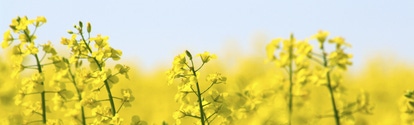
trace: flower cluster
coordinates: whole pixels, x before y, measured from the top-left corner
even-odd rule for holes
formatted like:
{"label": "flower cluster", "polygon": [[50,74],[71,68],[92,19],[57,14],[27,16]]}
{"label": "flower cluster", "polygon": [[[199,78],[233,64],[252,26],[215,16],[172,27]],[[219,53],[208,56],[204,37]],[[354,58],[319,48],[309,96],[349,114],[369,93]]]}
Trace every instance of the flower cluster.
{"label": "flower cluster", "polygon": [[[181,119],[185,117],[191,117],[199,119],[197,123],[202,124],[210,124],[218,116],[222,117],[226,117],[229,113],[223,113],[223,111],[228,111],[227,107],[223,106],[223,98],[225,98],[226,94],[211,88],[215,85],[219,84],[223,84],[226,82],[227,78],[221,75],[220,73],[210,74],[207,76],[206,81],[210,83],[206,89],[202,90],[200,86],[204,86],[199,83],[199,79],[200,75],[199,70],[208,62],[212,59],[216,58],[216,55],[205,52],[201,54],[197,54],[200,58],[202,63],[200,67],[195,67],[192,54],[188,51],[184,51],[186,52],[179,55],[174,58],[173,65],[172,69],[167,72],[169,80],[168,84],[172,84],[175,79],[181,79],[181,83],[178,84],[178,92],[175,97],[176,101],[181,104],[180,109],[174,113],[173,117],[176,119],[176,124],[181,124]],[[196,97],[189,97],[194,94]]]}
{"label": "flower cluster", "polygon": [[[330,93],[334,116],[337,124],[340,124],[340,117],[349,116],[356,112],[362,112],[364,109],[366,114],[372,109],[370,104],[365,99],[359,100],[354,103],[347,103],[346,106],[338,106],[338,97],[334,97],[339,93],[340,84],[343,81],[342,76],[342,72],[346,70],[349,65],[352,65],[351,59],[352,55],[345,52],[346,48],[352,46],[346,42],[344,38],[340,37],[335,37],[328,40],[329,32],[325,31],[319,31],[318,33],[307,39],[303,40],[297,40],[291,35],[290,39],[277,38],[272,40],[266,47],[267,61],[274,61],[277,67],[286,69],[288,78],[287,80],[289,84],[288,99],[289,120],[288,123],[291,124],[292,120],[293,102],[294,96],[305,96],[310,93],[301,89],[307,84],[321,85],[327,87]],[[320,51],[314,50],[312,46],[307,42],[314,39],[318,40]],[[326,41],[331,44],[335,45],[335,50],[327,54],[325,45]],[[359,96],[362,98],[368,98],[365,96]]]}
{"label": "flower cluster", "polygon": [[[48,114],[51,110],[47,108],[51,106],[54,112],[65,112],[67,117],[71,117],[74,124],[88,124],[86,108],[93,113],[91,117],[95,119],[89,123],[96,124],[108,123],[113,124],[120,124],[124,121],[118,114],[121,108],[131,106],[130,102],[134,101],[134,97],[130,89],[121,90],[121,97],[114,96],[111,89],[113,85],[119,82],[119,76],[122,75],[128,78],[129,67],[124,65],[118,64],[112,69],[106,67],[106,61],[109,59],[116,61],[121,59],[122,51],[113,48],[109,45],[108,36],[97,35],[96,37],[91,37],[91,23],[87,24],[86,29],[87,33],[84,32],[84,28],[82,22],[74,26],[77,32],[69,31],[72,37],[68,38],[62,37],[61,43],[69,48],[71,52],[69,57],[65,57],[58,54],[56,50],[50,42],[38,45],[35,43],[36,37],[35,33],[36,29],[46,23],[46,17],[39,16],[35,19],[29,19],[26,17],[18,17],[12,20],[10,27],[11,30],[7,30],[3,35],[2,48],[7,48],[11,46],[11,57],[13,70],[12,77],[18,77],[20,72],[27,69],[33,69],[38,70],[30,78],[22,78],[22,86],[15,98],[15,104],[25,107],[25,114],[36,114],[41,116],[43,120],[29,121],[25,122],[41,122],[44,124],[60,124],[61,119],[54,120],[47,118]],[[30,95],[40,95],[40,101],[33,102],[25,101],[25,98]],[[33,56],[36,63],[33,65],[25,64],[23,60],[28,56]],[[51,76],[43,71],[46,70],[48,65],[54,65],[54,72]],[[107,98],[102,98],[98,96],[101,90],[106,90]],[[115,100],[120,100],[118,108],[115,105]],[[35,26],[33,33],[30,29],[29,26]],[[86,38],[85,34],[89,35]],[[14,33],[17,37],[16,39]]]}

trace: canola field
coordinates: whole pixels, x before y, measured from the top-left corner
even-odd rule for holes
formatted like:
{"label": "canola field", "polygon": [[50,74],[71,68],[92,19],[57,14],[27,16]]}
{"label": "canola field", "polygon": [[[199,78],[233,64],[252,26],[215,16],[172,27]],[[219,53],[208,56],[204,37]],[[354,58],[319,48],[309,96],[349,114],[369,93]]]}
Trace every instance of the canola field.
{"label": "canola field", "polygon": [[[96,125],[101,124],[160,125],[189,124],[214,125],[218,124],[231,125],[307,125],[393,125],[398,124],[409,125],[414,124],[414,65],[389,57],[379,56],[371,58],[358,71],[349,71],[353,63],[353,54],[348,51],[359,44],[346,41],[346,36],[330,36],[329,31],[315,31],[315,34],[304,39],[297,39],[293,34],[272,39],[256,49],[257,53],[249,55],[243,55],[230,51],[226,53],[195,52],[184,50],[171,60],[170,65],[145,72],[132,60],[122,60],[122,50],[111,47],[111,40],[105,35],[90,36],[93,31],[92,24],[88,22],[79,22],[59,41],[57,46],[49,42],[36,42],[36,30],[47,23],[47,18],[40,16],[33,19],[22,16],[12,19],[9,30],[3,32],[0,66],[0,123],[14,125],[21,124],[34,125],[38,124],[59,125],[63,124]],[[58,46],[66,49],[54,49]]]}

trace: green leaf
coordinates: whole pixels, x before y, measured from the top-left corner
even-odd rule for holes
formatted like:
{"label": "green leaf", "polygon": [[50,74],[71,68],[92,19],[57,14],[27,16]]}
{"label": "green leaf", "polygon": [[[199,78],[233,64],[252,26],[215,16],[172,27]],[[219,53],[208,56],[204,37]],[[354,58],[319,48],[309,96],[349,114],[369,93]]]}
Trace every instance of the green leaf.
{"label": "green leaf", "polygon": [[119,78],[116,76],[112,76],[114,75],[110,76],[108,80],[107,81],[113,84],[115,84],[119,82]]}
{"label": "green leaf", "polygon": [[413,101],[409,101],[410,106],[414,107],[414,102]]}
{"label": "green leaf", "polygon": [[73,98],[74,94],[74,92],[66,90],[63,90],[58,93],[60,94],[64,97],[66,98],[64,99],[68,99]]}

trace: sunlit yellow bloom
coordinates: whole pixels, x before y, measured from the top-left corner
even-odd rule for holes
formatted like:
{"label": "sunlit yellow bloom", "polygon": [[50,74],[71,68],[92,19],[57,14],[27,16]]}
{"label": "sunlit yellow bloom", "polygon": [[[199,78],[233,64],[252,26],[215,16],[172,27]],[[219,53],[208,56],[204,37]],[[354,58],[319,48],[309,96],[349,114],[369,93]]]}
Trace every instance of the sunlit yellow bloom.
{"label": "sunlit yellow bloom", "polygon": [[122,51],[121,50],[117,50],[111,47],[109,50],[110,50],[110,57],[115,61],[120,60],[120,58],[122,55]]}
{"label": "sunlit yellow bloom", "polygon": [[37,102],[33,103],[29,101],[27,102],[22,103],[23,108],[24,106],[23,114],[26,116],[32,115],[32,114],[41,112],[42,111],[41,102],[39,101],[35,101]]}
{"label": "sunlit yellow bloom", "polygon": [[310,81],[308,81],[309,77],[311,77],[311,72],[309,70],[303,69],[301,70],[300,70],[296,73],[296,77],[297,81],[295,82],[303,84]]}
{"label": "sunlit yellow bloom", "polygon": [[49,53],[53,55],[56,55],[58,53],[56,51],[51,44],[51,43],[49,40],[48,42],[42,45],[43,49],[44,52]]}
{"label": "sunlit yellow bloom", "polygon": [[65,105],[65,101],[57,92],[54,97],[51,99],[54,105],[53,108],[54,111],[58,111],[63,109],[67,107]]}
{"label": "sunlit yellow bloom", "polygon": [[209,74],[207,77],[207,81],[211,82],[212,84],[216,84],[225,83],[227,79],[227,78],[223,76],[219,73],[214,73],[216,74]]}
{"label": "sunlit yellow bloom", "polygon": [[[14,78],[18,77],[19,73],[23,71],[25,68],[21,63],[13,63],[12,66],[13,72],[12,70],[11,77]],[[22,58],[17,58],[22,60],[24,59]]]}
{"label": "sunlit yellow bloom", "polygon": [[23,31],[27,29],[29,24],[32,24],[33,20],[29,20],[26,16],[24,17],[18,17],[12,20],[12,24],[10,26],[12,30],[13,28],[13,30],[15,33],[19,31]]}
{"label": "sunlit yellow bloom", "polygon": [[272,61],[276,59],[275,55],[274,54],[275,50],[280,48],[279,43],[280,45],[280,42],[284,39],[280,38],[275,38],[277,39],[273,39],[266,47],[267,61]]}
{"label": "sunlit yellow bloom", "polygon": [[203,63],[207,63],[208,62],[212,59],[216,59],[218,57],[214,54],[210,54],[209,52],[205,52],[201,54],[197,54],[197,56],[200,56]]}
{"label": "sunlit yellow bloom", "polygon": [[108,122],[112,125],[122,125],[122,124],[124,120],[123,118],[119,117],[119,115],[117,114],[113,117],[112,117],[110,122]]}
{"label": "sunlit yellow bloom", "polygon": [[129,79],[129,77],[128,73],[130,69],[130,67],[128,66],[123,65],[119,64],[117,64],[114,69],[116,70],[114,71],[119,71],[117,72],[123,75],[125,75],[126,78]]}
{"label": "sunlit yellow bloom", "polygon": [[325,85],[327,84],[326,75],[328,73],[330,69],[326,68],[318,67],[315,71],[314,69],[313,75],[311,79],[313,79],[310,81],[312,81],[317,85]]}
{"label": "sunlit yellow bloom", "polygon": [[293,49],[294,46],[296,42],[295,38],[291,38],[293,39],[287,39],[283,40],[283,45],[282,50],[288,53],[289,53],[290,50]]}
{"label": "sunlit yellow bloom", "polygon": [[34,73],[32,76],[31,80],[36,83],[41,84],[39,83],[44,82],[45,79],[43,73]]}
{"label": "sunlit yellow bloom", "polygon": [[12,35],[10,30],[7,30],[3,35],[2,48],[6,48],[6,47],[10,46],[11,43],[14,39]]}
{"label": "sunlit yellow bloom", "polygon": [[281,52],[280,55],[279,59],[275,61],[276,65],[279,67],[283,67],[287,66],[290,62],[289,58],[289,54],[285,52]]}
{"label": "sunlit yellow bloom", "polygon": [[[22,44],[17,45],[13,46],[12,51],[12,55],[16,57],[20,57],[22,58],[30,53],[30,52],[23,48],[25,46]],[[16,60],[13,61],[16,62]]]}
{"label": "sunlit yellow bloom", "polygon": [[38,53],[39,52],[38,48],[33,44],[35,43],[31,43],[27,46],[27,50],[31,53],[29,54],[33,54],[33,55]]}
{"label": "sunlit yellow bloom", "polygon": [[47,22],[46,18],[43,16],[38,16],[35,21],[35,26],[37,27],[42,25]]}
{"label": "sunlit yellow bloom", "polygon": [[64,61],[63,57],[57,56],[58,55],[54,55],[48,58],[48,59],[52,61],[54,65],[56,70],[58,71],[63,70],[68,68],[68,64],[64,62]]}
{"label": "sunlit yellow bloom", "polygon": [[132,97],[133,97],[131,89],[123,89],[121,90],[123,97],[124,101],[132,101]]}
{"label": "sunlit yellow bloom", "polygon": [[347,54],[341,49],[339,49],[333,52],[328,55],[328,64],[332,66],[339,66],[341,68],[346,70],[347,68],[347,66],[352,65],[352,62],[349,60],[353,57],[352,54]]}
{"label": "sunlit yellow bloom", "polygon": [[351,45],[345,41],[346,40],[342,37],[335,37],[331,39],[330,38],[329,43],[335,43],[336,44],[336,48],[340,48],[340,46],[352,47],[351,46]]}
{"label": "sunlit yellow bloom", "polygon": [[309,41],[301,41],[296,44],[297,52],[296,50],[297,54],[302,55],[309,56],[311,54],[312,50],[313,47],[307,42]]}
{"label": "sunlit yellow bloom", "polygon": [[24,92],[25,94],[24,90],[19,90],[19,91],[13,99],[14,99],[14,101],[15,105],[19,105],[22,104],[23,100],[23,99],[25,96]]}
{"label": "sunlit yellow bloom", "polygon": [[24,43],[28,43],[29,41],[27,40],[29,40],[25,34],[19,34],[19,38],[20,42]]}
{"label": "sunlit yellow bloom", "polygon": [[183,53],[178,55],[174,58],[173,65],[173,70],[176,71],[178,70],[176,69],[181,70],[187,63],[187,61],[185,57],[186,55]]}
{"label": "sunlit yellow bloom", "polygon": [[95,42],[95,47],[98,48],[103,48],[107,46],[109,46],[108,41],[109,37],[107,36],[103,36],[99,34],[98,33],[97,37],[91,38],[90,40]]}
{"label": "sunlit yellow bloom", "polygon": [[98,123],[105,123],[110,121],[112,116],[111,109],[110,107],[104,106],[103,107],[99,105],[97,107],[93,108],[91,112],[92,112],[92,116],[96,116],[95,119]]}
{"label": "sunlit yellow bloom", "polygon": [[96,107],[100,105],[100,103],[97,99],[97,97],[96,93],[93,93],[87,96],[87,97],[82,99],[80,102],[81,105],[87,107],[92,108]]}
{"label": "sunlit yellow bloom", "polygon": [[61,40],[61,44],[65,45],[69,45],[70,43],[69,39],[65,38],[66,37],[62,37]]}
{"label": "sunlit yellow bloom", "polygon": [[323,41],[324,43],[327,37],[328,37],[330,33],[327,31],[319,30],[318,33],[313,36],[313,38],[316,38],[320,44],[323,44]]}

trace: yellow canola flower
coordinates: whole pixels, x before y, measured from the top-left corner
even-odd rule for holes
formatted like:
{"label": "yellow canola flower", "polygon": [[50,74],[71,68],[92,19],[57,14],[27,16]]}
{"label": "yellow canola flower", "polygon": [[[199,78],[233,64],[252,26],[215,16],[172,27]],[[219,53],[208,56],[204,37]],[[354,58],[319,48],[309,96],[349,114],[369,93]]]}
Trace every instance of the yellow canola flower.
{"label": "yellow canola flower", "polygon": [[33,42],[31,43],[27,46],[27,49],[30,53],[31,54],[35,55],[36,54],[39,52],[38,48],[35,46]]}
{"label": "yellow canola flower", "polygon": [[323,43],[329,35],[330,33],[327,31],[319,30],[318,33],[313,36],[312,37],[312,38],[316,38],[320,43]]}
{"label": "yellow canola flower", "polygon": [[275,60],[276,58],[274,54],[275,50],[280,48],[280,44],[279,46],[280,42],[284,39],[280,38],[275,38],[277,39],[273,39],[266,47],[266,52],[268,59],[267,57],[267,61],[270,61],[268,62]]}
{"label": "yellow canola flower", "polygon": [[278,67],[284,67],[288,65],[290,61],[289,58],[289,54],[285,52],[281,52],[280,55],[279,60],[276,60],[275,62]]}
{"label": "yellow canola flower", "polygon": [[326,31],[320,30],[321,31],[317,31],[319,32],[311,37],[312,38],[313,38],[317,39],[319,44],[319,48],[322,48],[324,43],[326,40],[326,39],[330,33]]}
{"label": "yellow canola flower", "polygon": [[116,70],[114,71],[119,71],[117,72],[123,75],[125,75],[126,78],[129,79],[129,77],[128,73],[130,69],[130,67],[125,65],[117,64],[114,69]]}
{"label": "yellow canola flower", "polygon": [[352,65],[352,62],[349,60],[354,56],[351,54],[347,54],[342,50],[344,49],[341,49],[337,50],[333,52],[328,55],[329,65],[334,66],[338,66],[343,69],[346,70],[348,65]]}
{"label": "yellow canola flower", "polygon": [[38,27],[46,23],[47,21],[45,17],[43,16],[38,16],[35,21],[36,22],[34,22],[36,27]]}
{"label": "yellow canola flower", "polygon": [[212,59],[216,59],[218,57],[214,54],[210,54],[209,52],[205,52],[201,54],[197,54],[197,56],[200,56],[203,63],[207,63],[208,62]]}
{"label": "yellow canola flower", "polygon": [[175,56],[173,63],[173,69],[171,69],[175,72],[182,70],[182,69],[187,63],[187,61],[185,57],[186,57],[185,53],[182,53],[182,54]]}
{"label": "yellow canola flower", "polygon": [[212,84],[216,84],[225,83],[227,79],[227,78],[223,76],[219,73],[214,73],[216,74],[209,74],[207,77],[207,81],[211,82]]}
{"label": "yellow canola flower", "polygon": [[306,55],[306,56],[310,55],[310,52],[311,54],[313,47],[307,42],[309,41],[302,41],[298,42],[295,46],[297,49],[297,54],[302,55]]}
{"label": "yellow canola flower", "polygon": [[331,39],[330,38],[329,43],[332,43],[336,44],[336,48],[338,49],[342,46],[351,47],[351,45],[345,41],[346,40],[342,37],[335,37]]}
{"label": "yellow canola flower", "polygon": [[13,30],[15,33],[19,31],[23,31],[27,29],[29,24],[32,24],[33,20],[29,20],[27,17],[27,16],[23,17],[18,17],[12,20],[12,24],[10,26]]}
{"label": "yellow canola flower", "polygon": [[112,117],[110,122],[108,122],[112,125],[122,125],[122,124],[124,120],[123,118],[119,117],[119,115],[117,114],[113,117]]}
{"label": "yellow canola flower", "polygon": [[53,110],[56,111],[62,110],[66,108],[65,104],[65,100],[57,93],[55,95],[51,100],[53,102],[54,106],[53,105]]}
{"label": "yellow canola flower", "polygon": [[6,48],[6,47],[10,46],[11,43],[14,39],[12,35],[10,30],[7,30],[3,35],[2,48]]}
{"label": "yellow canola flower", "polygon": [[39,83],[44,82],[45,78],[44,79],[44,74],[42,73],[36,73],[32,75],[31,80],[36,83],[41,84]]}
{"label": "yellow canola flower", "polygon": [[90,40],[95,42],[95,47],[98,48],[103,48],[109,46],[108,41],[109,37],[107,36],[103,36],[100,34],[98,34],[97,37],[91,38]]}
{"label": "yellow canola flower", "polygon": [[115,61],[120,60],[120,59],[122,55],[122,51],[121,50],[117,50],[111,47],[109,48],[111,49],[107,49],[106,52],[106,53],[110,54],[110,57]]}
{"label": "yellow canola flower", "polygon": [[23,90],[19,90],[19,91],[13,99],[14,99],[14,101],[15,105],[19,105],[23,103],[23,98],[24,98],[26,94],[24,93],[27,93]]}
{"label": "yellow canola flower", "polygon": [[51,44],[51,43],[49,40],[47,43],[42,45],[43,49],[44,52],[47,53],[52,53],[50,54],[55,55],[58,53],[56,51]]}
{"label": "yellow canola flower", "polygon": [[291,48],[292,50],[293,48],[293,47],[296,41],[295,38],[292,37],[290,40],[288,39],[283,40],[283,45],[282,50],[286,52],[289,52]]}

